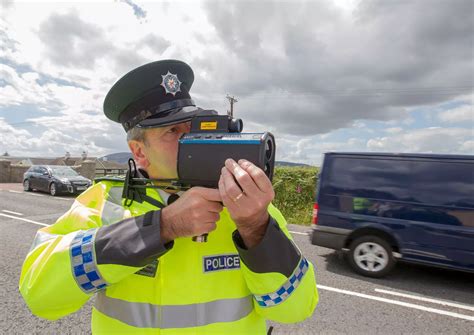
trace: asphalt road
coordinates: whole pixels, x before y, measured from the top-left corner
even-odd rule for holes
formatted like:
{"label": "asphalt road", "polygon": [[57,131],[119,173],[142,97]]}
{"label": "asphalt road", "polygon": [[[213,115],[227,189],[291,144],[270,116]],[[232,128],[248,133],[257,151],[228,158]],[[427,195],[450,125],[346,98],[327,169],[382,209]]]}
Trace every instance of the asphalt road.
{"label": "asphalt road", "polygon": [[[297,244],[305,255],[316,267],[316,274],[320,297],[319,305],[312,317],[301,323],[289,325],[269,323],[275,327],[272,334],[474,334],[474,275],[464,273],[404,264],[398,264],[393,274],[383,279],[369,279],[355,274],[351,271],[341,255],[329,249],[312,246],[306,234],[308,227],[290,225],[290,229]],[[24,193],[19,184],[0,184],[0,297],[0,333],[11,334],[77,334],[90,333],[90,317],[91,301],[79,311],[58,321],[52,322],[33,317],[18,292],[18,283],[22,262],[30,247],[37,229],[41,228],[40,224],[51,224],[67,210],[74,201],[73,197],[52,197],[43,193]]]}

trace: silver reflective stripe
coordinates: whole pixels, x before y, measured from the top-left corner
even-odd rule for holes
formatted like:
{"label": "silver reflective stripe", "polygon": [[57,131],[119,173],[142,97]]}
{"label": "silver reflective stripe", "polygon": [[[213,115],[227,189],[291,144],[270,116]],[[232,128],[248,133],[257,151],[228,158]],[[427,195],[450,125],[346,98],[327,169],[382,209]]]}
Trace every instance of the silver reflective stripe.
{"label": "silver reflective stripe", "polygon": [[123,219],[124,211],[121,203],[122,201],[122,195],[123,187],[112,187],[109,191],[108,196],[104,204],[101,217],[103,225],[109,225]]}
{"label": "silver reflective stripe", "polygon": [[247,296],[242,298],[217,300],[205,303],[185,305],[157,305],[146,303],[141,303],[131,302],[109,297],[102,291],[97,294],[96,299],[95,308],[103,314],[132,326],[142,328],[157,328],[161,329],[197,327],[220,322],[233,322],[243,318],[252,312],[253,308],[252,296]]}
{"label": "silver reflective stripe", "polygon": [[41,230],[37,232],[34,240],[30,249],[30,251],[34,250],[37,246],[49,240],[55,239],[59,235],[47,233],[48,232],[42,232]]}

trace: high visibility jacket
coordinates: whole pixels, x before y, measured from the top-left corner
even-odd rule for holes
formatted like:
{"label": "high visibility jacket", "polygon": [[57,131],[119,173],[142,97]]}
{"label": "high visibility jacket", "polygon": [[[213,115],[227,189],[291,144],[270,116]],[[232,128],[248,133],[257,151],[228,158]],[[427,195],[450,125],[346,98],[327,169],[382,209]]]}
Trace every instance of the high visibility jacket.
{"label": "high visibility jacket", "polygon": [[[39,230],[23,265],[19,286],[22,295],[33,314],[46,319],[55,320],[78,310],[95,294],[95,303],[92,313],[92,333],[194,334],[264,334],[266,330],[266,319],[284,323],[299,322],[311,315],[318,301],[313,265],[306,260],[292,241],[283,216],[274,206],[269,205],[270,220],[263,239],[257,246],[246,249],[226,208],[221,212],[216,231],[210,232],[207,243],[196,243],[190,238],[179,238],[164,245],[160,240],[160,210],[149,203],[136,201],[125,207],[122,197],[123,182],[101,181],[77,197],[70,210],[52,225]],[[158,190],[146,189],[146,195],[163,202]]]}

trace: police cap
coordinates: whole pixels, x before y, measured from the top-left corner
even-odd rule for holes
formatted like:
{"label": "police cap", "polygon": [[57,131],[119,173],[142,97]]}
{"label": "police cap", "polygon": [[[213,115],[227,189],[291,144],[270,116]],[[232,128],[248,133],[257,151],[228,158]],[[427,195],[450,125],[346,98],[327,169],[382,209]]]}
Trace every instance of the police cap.
{"label": "police cap", "polygon": [[104,113],[110,120],[121,123],[126,131],[134,127],[146,128],[166,126],[187,121],[204,110],[196,107],[189,94],[194,78],[193,72],[189,65],[181,61],[175,60],[160,60],[140,66],[126,74],[114,84],[108,93],[104,101]]}

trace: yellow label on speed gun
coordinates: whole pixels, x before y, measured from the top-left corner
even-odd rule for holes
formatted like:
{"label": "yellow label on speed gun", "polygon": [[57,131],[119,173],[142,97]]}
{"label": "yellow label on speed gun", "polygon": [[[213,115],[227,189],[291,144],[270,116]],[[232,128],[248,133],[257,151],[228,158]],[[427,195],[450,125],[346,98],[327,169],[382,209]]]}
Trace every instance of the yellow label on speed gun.
{"label": "yellow label on speed gun", "polygon": [[214,122],[201,122],[200,125],[200,129],[203,130],[216,130],[217,128],[217,121],[212,121]]}

